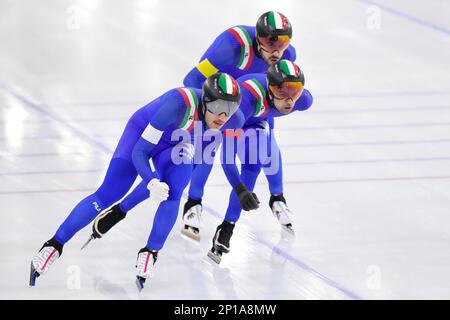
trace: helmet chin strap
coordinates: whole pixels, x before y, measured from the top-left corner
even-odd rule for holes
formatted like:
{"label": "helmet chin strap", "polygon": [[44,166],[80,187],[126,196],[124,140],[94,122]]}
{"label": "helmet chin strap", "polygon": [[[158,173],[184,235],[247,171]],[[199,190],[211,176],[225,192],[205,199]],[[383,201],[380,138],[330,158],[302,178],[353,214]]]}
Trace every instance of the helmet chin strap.
{"label": "helmet chin strap", "polygon": [[[268,103],[269,103],[269,105],[275,106],[274,101],[274,96],[270,89],[271,88],[267,85],[267,91],[266,95]],[[267,83],[268,84],[269,83],[268,80],[269,79],[266,79]]]}
{"label": "helmet chin strap", "polygon": [[258,37],[256,34],[255,39],[255,46],[254,44],[256,56],[262,59],[263,59],[261,52],[261,47],[260,43],[258,39]]}
{"label": "helmet chin strap", "polygon": [[205,122],[206,107],[204,103],[203,99],[201,99],[201,102],[198,114],[199,119],[203,122]]}

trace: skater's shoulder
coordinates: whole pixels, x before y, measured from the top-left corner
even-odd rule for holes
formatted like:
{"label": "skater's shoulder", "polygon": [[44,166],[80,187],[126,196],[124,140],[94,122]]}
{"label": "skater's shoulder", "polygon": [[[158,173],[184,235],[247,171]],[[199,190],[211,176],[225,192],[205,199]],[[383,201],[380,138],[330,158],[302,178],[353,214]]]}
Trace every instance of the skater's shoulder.
{"label": "skater's shoulder", "polygon": [[294,108],[298,111],[304,111],[310,108],[313,103],[313,97],[310,91],[306,89],[304,89],[300,97],[296,102]]}
{"label": "skater's shoulder", "polygon": [[197,88],[191,87],[178,87],[174,89],[173,90],[173,94],[176,95],[176,96],[179,101],[181,106],[190,108],[193,107],[198,108],[199,102],[201,99],[202,94],[202,90]]}
{"label": "skater's shoulder", "polygon": [[243,96],[246,95],[253,97],[256,99],[264,99],[266,95],[267,88],[267,84],[266,75],[263,73],[251,73],[238,78],[238,83],[240,86],[243,93]]}
{"label": "skater's shoulder", "polygon": [[234,27],[228,29],[224,31],[217,37],[213,43],[208,49],[203,56],[201,60],[208,59],[212,63],[214,67],[219,69],[224,67],[236,65],[240,60],[241,56],[241,48],[244,44],[251,45],[251,41],[248,34],[245,30],[238,27]]}
{"label": "skater's shoulder", "polygon": [[291,44],[290,44],[286,50],[285,50],[283,54],[282,59],[290,60],[291,61],[295,61],[297,57],[297,55],[295,47]]}
{"label": "skater's shoulder", "polygon": [[[244,41],[248,40],[251,45],[255,35],[256,31],[256,27],[254,26],[240,25],[236,25],[227,29],[226,32],[228,32],[232,34],[235,38],[240,38],[240,40],[244,40]],[[244,39],[244,37],[246,38],[248,39]]]}

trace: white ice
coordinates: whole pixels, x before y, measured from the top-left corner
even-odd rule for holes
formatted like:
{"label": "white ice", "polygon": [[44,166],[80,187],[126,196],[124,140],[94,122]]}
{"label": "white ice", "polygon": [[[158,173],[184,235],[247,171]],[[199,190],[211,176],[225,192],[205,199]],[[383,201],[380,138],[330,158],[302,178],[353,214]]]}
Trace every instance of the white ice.
{"label": "white ice", "polygon": [[[450,3],[446,1],[323,1],[230,1],[94,0],[48,1],[0,0],[0,299],[395,299],[450,299]],[[75,236],[48,274],[38,279],[37,288],[28,288],[29,261],[46,239],[50,238],[74,205],[100,184],[115,145],[130,114],[170,88],[181,85],[182,80],[216,36],[226,28],[239,24],[253,25],[260,14],[268,10],[280,10],[292,21],[299,63],[306,74],[306,86],[316,98],[312,109],[277,120],[284,161],[285,196],[294,214],[295,238],[285,237],[268,207],[269,193],[265,176],[260,176],[256,189],[263,205],[255,212],[243,213],[232,238],[230,254],[224,256],[222,265],[214,265],[206,256],[215,229],[224,214],[230,189],[219,165],[214,170],[206,188],[203,236],[199,245],[182,237],[178,220],[157,262],[156,274],[141,294],[134,286],[134,264],[138,250],[146,243],[156,206],[149,201],[142,204],[104,238],[79,251],[90,232],[90,225]]]}

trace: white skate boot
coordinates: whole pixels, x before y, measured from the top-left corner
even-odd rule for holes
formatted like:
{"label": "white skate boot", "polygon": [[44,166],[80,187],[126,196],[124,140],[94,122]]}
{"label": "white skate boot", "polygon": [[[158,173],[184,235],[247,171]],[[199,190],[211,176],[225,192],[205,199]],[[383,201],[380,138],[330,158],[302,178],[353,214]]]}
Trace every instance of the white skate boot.
{"label": "white skate boot", "polygon": [[200,233],[202,210],[201,200],[194,200],[189,198],[187,203],[185,204],[184,209],[182,220],[183,220],[183,227],[181,231],[182,234],[196,241],[200,241]]}
{"label": "white skate boot", "polygon": [[154,265],[157,260],[158,251],[148,249],[145,247],[139,251],[136,264],[136,284],[140,292],[144,287],[145,281],[150,278],[154,275]]}
{"label": "white skate boot", "polygon": [[44,244],[37,254],[36,253],[32,259],[31,263],[30,278],[29,283],[30,287],[35,286],[36,282],[36,278],[46,273],[53,263],[61,256],[62,252],[63,245],[59,243],[53,238]]}
{"label": "white skate boot", "polygon": [[279,222],[283,229],[293,235],[295,234],[292,224],[292,218],[291,220],[292,213],[286,204],[286,200],[284,198],[282,194],[275,196],[273,195],[271,196],[269,204],[272,210],[272,212]]}

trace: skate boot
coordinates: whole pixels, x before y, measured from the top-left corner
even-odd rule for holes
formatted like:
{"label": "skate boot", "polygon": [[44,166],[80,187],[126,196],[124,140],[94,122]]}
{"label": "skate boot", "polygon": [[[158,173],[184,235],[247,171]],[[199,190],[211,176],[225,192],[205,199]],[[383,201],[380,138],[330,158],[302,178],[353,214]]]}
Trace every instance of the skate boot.
{"label": "skate boot", "polygon": [[222,254],[230,252],[230,239],[232,235],[235,224],[234,222],[229,222],[225,221],[217,227],[216,232],[213,239],[213,245],[212,249],[208,253],[208,257],[218,264],[221,262]]}
{"label": "skate boot", "polygon": [[272,211],[272,212],[279,222],[283,229],[293,235],[295,235],[294,229],[293,229],[291,217],[292,213],[286,205],[286,201],[282,193],[279,195],[271,195],[269,205]]}
{"label": "skate boot", "polygon": [[110,230],[114,226],[120,221],[126,217],[126,213],[121,210],[119,204],[117,204],[107,210],[96,218],[93,224],[92,230],[92,234],[84,245],[80,248],[83,249],[89,244],[91,240],[100,238]]}
{"label": "skate boot", "polygon": [[30,287],[35,286],[36,282],[36,278],[46,273],[52,264],[62,255],[63,245],[56,241],[54,237],[53,238],[44,243],[44,244],[37,254],[36,253],[32,259],[31,264],[30,276],[29,283]]}
{"label": "skate boot", "polygon": [[196,200],[189,198],[184,207],[183,216],[183,227],[181,231],[182,234],[196,241],[200,241],[200,237],[199,230],[200,232],[202,209],[201,200]]}
{"label": "skate boot", "polygon": [[144,246],[138,253],[136,265],[136,273],[137,271],[136,280],[136,284],[140,292],[144,287],[145,281],[149,278],[153,276],[154,271],[154,267],[153,267],[157,260],[158,251],[154,250],[150,250]]}

